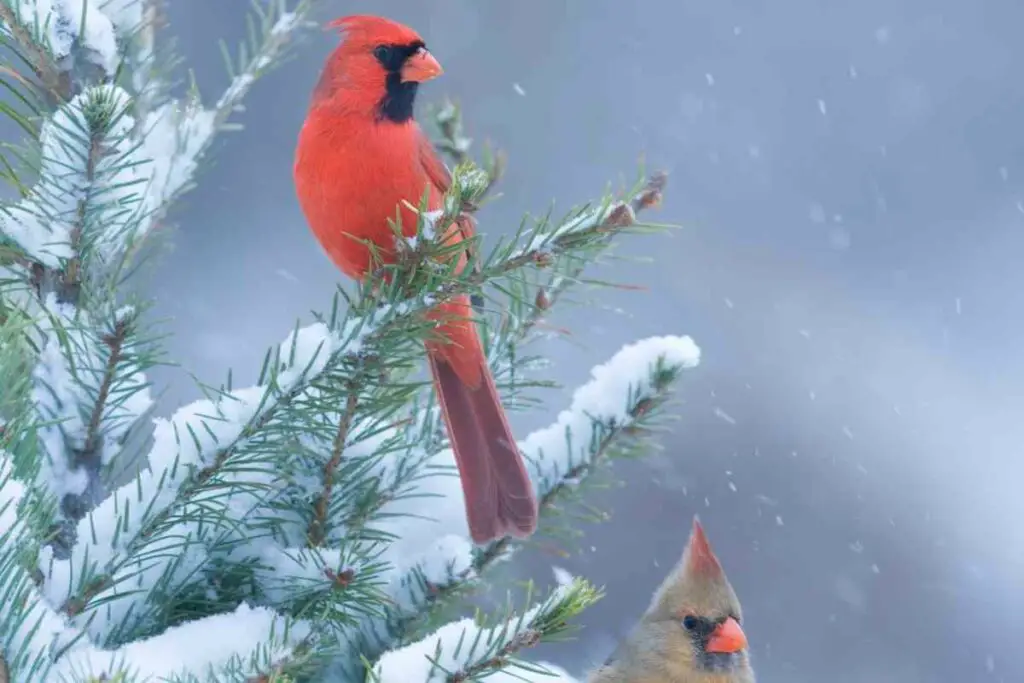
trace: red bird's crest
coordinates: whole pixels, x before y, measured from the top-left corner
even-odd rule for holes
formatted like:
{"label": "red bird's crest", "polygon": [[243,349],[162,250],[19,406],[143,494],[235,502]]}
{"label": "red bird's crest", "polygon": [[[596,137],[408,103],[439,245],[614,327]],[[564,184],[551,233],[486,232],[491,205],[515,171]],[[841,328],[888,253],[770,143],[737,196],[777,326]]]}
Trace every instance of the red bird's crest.
{"label": "red bird's crest", "polygon": [[370,15],[350,15],[333,20],[326,24],[328,28],[335,29],[341,32],[347,41],[363,44],[411,44],[423,41],[420,35],[412,29],[400,23],[381,17]]}

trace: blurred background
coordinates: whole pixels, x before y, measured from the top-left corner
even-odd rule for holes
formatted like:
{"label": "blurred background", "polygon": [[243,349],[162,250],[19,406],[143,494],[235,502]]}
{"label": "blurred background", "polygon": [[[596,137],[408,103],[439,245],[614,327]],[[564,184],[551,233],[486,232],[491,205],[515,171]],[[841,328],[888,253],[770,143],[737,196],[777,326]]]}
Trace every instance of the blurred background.
{"label": "blurred background", "polygon": [[[691,334],[704,350],[703,363],[682,379],[675,425],[652,457],[615,466],[621,486],[595,492],[591,501],[611,513],[609,521],[591,526],[569,557],[535,549],[519,554],[502,578],[552,584],[554,565],[606,586],[609,596],[588,613],[578,638],[535,653],[580,675],[607,656],[640,613],[684,545],[692,515],[698,512],[742,601],[759,680],[771,683],[1024,681],[1024,533],[1021,529],[1024,419],[1024,81],[1023,5],[1015,0],[701,1],[523,0],[321,0],[319,19],[370,11],[416,26],[447,71],[422,91],[421,106],[451,96],[463,104],[469,135],[505,148],[511,159],[501,199],[485,209],[481,228],[489,238],[515,229],[523,213],[589,201],[610,181],[633,180],[639,159],[672,173],[667,201],[654,219],[685,226],[671,234],[623,241],[620,254],[651,257],[650,264],[612,263],[597,274],[650,288],[648,292],[602,292],[600,308],[564,308],[551,322],[574,330],[573,341],[548,344],[553,376],[570,388],[629,340],[655,334]],[[233,366],[237,383],[254,379],[266,348],[282,339],[297,319],[326,306],[339,276],[305,228],[291,185],[292,151],[312,86],[336,36],[314,31],[286,64],[259,82],[239,118],[245,132],[222,136],[206,174],[175,212],[174,247],[145,282],[170,324],[172,356],[200,378],[218,383]],[[244,32],[242,0],[178,0],[170,5],[171,25],[208,101],[228,83],[216,40],[238,41]],[[199,395],[185,374],[171,369],[154,379],[166,387],[161,414]],[[520,433],[547,423],[568,401],[570,390],[549,395],[551,413],[514,416]]]}

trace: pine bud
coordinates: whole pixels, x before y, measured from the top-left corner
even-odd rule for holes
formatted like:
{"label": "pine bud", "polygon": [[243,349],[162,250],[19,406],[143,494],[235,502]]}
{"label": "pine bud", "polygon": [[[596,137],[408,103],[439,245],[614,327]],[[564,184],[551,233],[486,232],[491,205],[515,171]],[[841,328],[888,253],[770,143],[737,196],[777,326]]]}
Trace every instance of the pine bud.
{"label": "pine bud", "polygon": [[551,301],[544,287],[538,289],[535,299],[535,307],[541,311],[545,311],[549,309],[551,305]]}
{"label": "pine bud", "polygon": [[346,569],[339,573],[335,572],[329,568],[324,569],[324,574],[332,583],[334,588],[339,589],[348,587],[355,578],[355,572],[351,569]]}
{"label": "pine bud", "polygon": [[539,251],[534,254],[533,260],[536,265],[541,268],[545,268],[551,265],[552,261],[552,255],[548,252]]}
{"label": "pine bud", "polygon": [[662,201],[662,192],[655,190],[649,190],[641,194],[638,200],[638,205],[640,209],[644,209],[661,206]]}
{"label": "pine bud", "polygon": [[662,171],[652,176],[645,189],[634,201],[634,207],[638,210],[642,210],[654,207],[660,206],[663,196],[663,191],[667,183],[667,174]]}
{"label": "pine bud", "polygon": [[621,229],[635,224],[635,214],[632,208],[626,204],[617,204],[612,210],[604,221],[602,227],[606,229]]}
{"label": "pine bud", "polygon": [[532,648],[541,642],[541,633],[535,629],[529,629],[531,630],[524,631],[518,638],[523,648]]}
{"label": "pine bud", "polygon": [[635,418],[642,418],[653,406],[654,401],[650,398],[643,398],[636,403],[630,411],[631,416]]}

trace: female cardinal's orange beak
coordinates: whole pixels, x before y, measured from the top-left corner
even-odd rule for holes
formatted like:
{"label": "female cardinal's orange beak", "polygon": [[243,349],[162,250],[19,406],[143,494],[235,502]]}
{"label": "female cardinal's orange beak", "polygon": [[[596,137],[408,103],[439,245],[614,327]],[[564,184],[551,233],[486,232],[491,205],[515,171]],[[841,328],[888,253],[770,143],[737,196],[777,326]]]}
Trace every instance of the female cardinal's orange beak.
{"label": "female cardinal's orange beak", "polygon": [[718,625],[711,635],[705,648],[707,653],[734,653],[746,649],[748,644],[744,633],[736,620],[730,617]]}
{"label": "female cardinal's orange beak", "polygon": [[401,70],[401,78],[402,82],[423,82],[435,78],[443,73],[443,69],[439,63],[426,48],[421,47],[407,59]]}

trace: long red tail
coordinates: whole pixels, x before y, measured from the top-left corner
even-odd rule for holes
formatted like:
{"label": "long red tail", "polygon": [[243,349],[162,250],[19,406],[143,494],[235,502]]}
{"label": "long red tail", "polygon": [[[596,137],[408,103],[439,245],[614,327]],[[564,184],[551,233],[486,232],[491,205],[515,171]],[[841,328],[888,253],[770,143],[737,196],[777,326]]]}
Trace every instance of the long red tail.
{"label": "long red tail", "polygon": [[537,505],[532,485],[510,428],[473,322],[469,316],[471,310],[469,297],[460,297],[443,306],[442,315],[459,317],[442,325],[442,333],[451,343],[428,342],[427,352],[434,385],[460,473],[464,493],[468,524],[473,541],[482,544],[509,534],[519,537],[530,536],[537,527]]}

